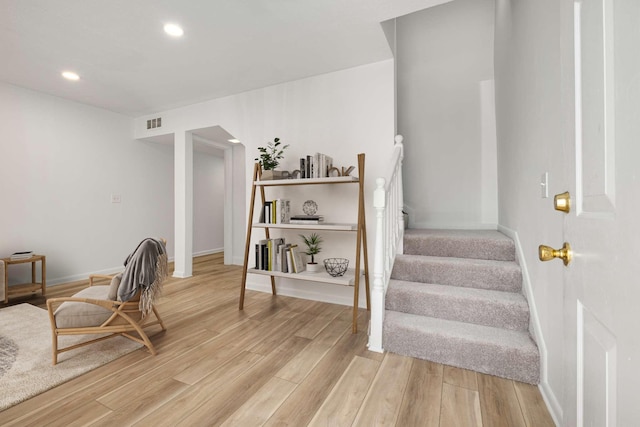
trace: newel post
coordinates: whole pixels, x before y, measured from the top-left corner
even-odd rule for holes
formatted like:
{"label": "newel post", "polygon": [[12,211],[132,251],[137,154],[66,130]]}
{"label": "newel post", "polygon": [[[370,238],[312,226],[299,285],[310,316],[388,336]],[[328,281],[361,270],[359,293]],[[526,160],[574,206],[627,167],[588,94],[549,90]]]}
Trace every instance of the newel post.
{"label": "newel post", "polygon": [[376,213],[375,250],[374,266],[373,271],[373,284],[371,298],[371,310],[370,331],[368,347],[370,351],[383,353],[382,340],[382,328],[384,317],[384,292],[384,272],[385,246],[384,242],[385,230],[385,207],[386,203],[385,184],[385,178],[377,178],[374,193],[373,202]]}

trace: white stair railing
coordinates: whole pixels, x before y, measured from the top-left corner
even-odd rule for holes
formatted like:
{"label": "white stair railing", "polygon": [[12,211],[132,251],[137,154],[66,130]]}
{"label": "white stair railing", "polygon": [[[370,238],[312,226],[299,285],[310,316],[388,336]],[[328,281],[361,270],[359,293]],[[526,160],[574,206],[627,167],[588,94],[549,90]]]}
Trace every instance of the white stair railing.
{"label": "white stair railing", "polygon": [[395,146],[389,170],[385,176],[376,179],[373,202],[376,213],[376,222],[374,256],[373,281],[371,296],[371,315],[369,333],[368,350],[383,353],[382,337],[385,308],[385,297],[396,253],[403,253],[404,220],[403,207],[402,168],[403,154],[403,138],[400,134],[395,139]]}

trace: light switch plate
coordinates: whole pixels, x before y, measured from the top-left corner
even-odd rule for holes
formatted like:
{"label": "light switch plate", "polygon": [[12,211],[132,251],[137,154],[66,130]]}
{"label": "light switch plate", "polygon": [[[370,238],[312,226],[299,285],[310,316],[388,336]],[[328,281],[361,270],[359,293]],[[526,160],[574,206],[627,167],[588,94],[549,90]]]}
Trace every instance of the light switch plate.
{"label": "light switch plate", "polygon": [[549,174],[550,173],[546,172],[541,175],[540,185],[541,189],[541,197],[544,198],[548,198],[549,196],[549,181],[548,183]]}
{"label": "light switch plate", "polygon": [[111,197],[111,203],[121,203],[121,195],[117,194],[112,194]]}

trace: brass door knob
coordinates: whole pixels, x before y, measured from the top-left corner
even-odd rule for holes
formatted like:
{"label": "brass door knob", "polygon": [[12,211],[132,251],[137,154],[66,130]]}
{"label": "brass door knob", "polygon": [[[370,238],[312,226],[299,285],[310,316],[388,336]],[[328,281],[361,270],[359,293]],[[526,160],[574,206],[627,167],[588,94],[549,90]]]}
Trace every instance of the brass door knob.
{"label": "brass door knob", "polygon": [[558,194],[554,196],[554,206],[555,210],[561,211],[569,214],[571,208],[570,193],[565,191],[564,193]]}
{"label": "brass door knob", "polygon": [[566,241],[561,249],[554,249],[551,247],[544,245],[539,245],[539,259],[542,261],[548,261],[553,259],[558,258],[562,259],[565,266],[569,264],[572,260],[573,254],[571,247]]}

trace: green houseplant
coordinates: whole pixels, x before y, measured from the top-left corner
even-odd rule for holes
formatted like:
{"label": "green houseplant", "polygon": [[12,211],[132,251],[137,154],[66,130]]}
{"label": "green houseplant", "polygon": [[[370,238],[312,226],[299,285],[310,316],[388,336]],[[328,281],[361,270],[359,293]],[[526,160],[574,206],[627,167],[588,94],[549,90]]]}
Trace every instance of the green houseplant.
{"label": "green houseplant", "polygon": [[254,159],[259,162],[263,170],[263,173],[260,179],[269,179],[280,178],[283,177],[276,173],[264,173],[268,171],[274,171],[279,164],[279,161],[284,158],[283,154],[285,149],[289,147],[289,145],[283,145],[279,138],[275,137],[273,141],[269,141],[266,147],[258,147],[259,155],[260,156]]}
{"label": "green houseplant", "polygon": [[320,244],[322,243],[322,239],[317,233],[313,233],[308,236],[300,235],[304,242],[307,247],[307,251],[305,253],[311,257],[311,262],[307,263],[307,271],[314,272],[321,270],[321,266],[315,262],[314,256],[320,253],[321,249]]}

